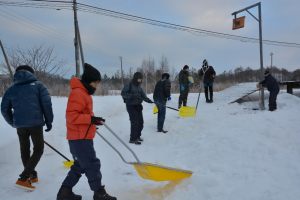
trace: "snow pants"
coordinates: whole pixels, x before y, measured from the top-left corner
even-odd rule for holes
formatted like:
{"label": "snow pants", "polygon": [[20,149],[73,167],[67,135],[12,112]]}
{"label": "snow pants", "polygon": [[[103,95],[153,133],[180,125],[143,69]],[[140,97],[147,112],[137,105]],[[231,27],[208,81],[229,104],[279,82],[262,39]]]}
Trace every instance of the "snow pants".
{"label": "snow pants", "polygon": [[69,188],[73,188],[78,182],[82,174],[83,174],[87,177],[90,188],[93,191],[97,191],[102,186],[101,183],[102,175],[100,171],[100,165],[101,167],[100,160],[96,157],[96,153],[94,149],[93,140],[89,140],[85,139],[86,140],[69,140],[69,143],[70,151],[72,155],[74,160],[74,164],[69,171],[67,176],[63,182],[62,185]]}
{"label": "snow pants", "polygon": [[[17,128],[17,132],[19,139],[21,155],[21,157],[24,168],[23,172],[20,175],[21,178],[29,178],[31,174],[35,174],[36,173],[35,168],[37,165],[43,153],[44,149],[43,126],[38,126],[40,127],[19,128]],[[33,145],[33,152],[31,156],[30,153],[31,155],[30,146],[30,138],[31,138]]]}
{"label": "snow pants", "polygon": [[142,111],[143,110],[143,106],[140,104],[138,105],[126,105],[126,106],[129,116],[131,124],[131,127],[130,140],[133,141],[137,140],[141,135],[141,133],[143,129],[143,125],[144,123]]}

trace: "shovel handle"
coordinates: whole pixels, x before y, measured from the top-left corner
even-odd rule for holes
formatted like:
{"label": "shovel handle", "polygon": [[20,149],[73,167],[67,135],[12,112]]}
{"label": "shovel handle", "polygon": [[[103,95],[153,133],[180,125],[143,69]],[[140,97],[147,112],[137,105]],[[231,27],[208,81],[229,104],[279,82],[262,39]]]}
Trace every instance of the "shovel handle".
{"label": "shovel handle", "polygon": [[[134,152],[121,138],[107,125],[105,124],[107,123],[103,123],[104,127],[108,129],[110,133],[116,137],[126,148],[130,151],[138,163],[140,163],[140,161],[137,156]],[[100,135],[98,132],[97,130],[97,134]],[[115,147],[114,149],[116,150]]]}
{"label": "shovel handle", "polygon": [[126,161],[122,155],[109,141],[97,131],[96,132],[109,146],[120,156],[124,163],[125,162],[127,164],[132,164],[130,162]]}
{"label": "shovel handle", "polygon": [[48,143],[45,141],[44,142],[45,144],[57,153],[61,156],[66,160],[70,162],[70,159],[69,159],[65,156],[52,146]]}

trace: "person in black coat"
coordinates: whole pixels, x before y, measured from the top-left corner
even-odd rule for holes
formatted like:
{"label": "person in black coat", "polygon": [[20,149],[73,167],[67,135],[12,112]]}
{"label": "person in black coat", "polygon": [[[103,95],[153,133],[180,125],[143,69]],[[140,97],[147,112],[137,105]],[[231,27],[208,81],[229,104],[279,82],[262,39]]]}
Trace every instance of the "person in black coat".
{"label": "person in black coat", "polygon": [[164,121],[165,121],[166,109],[166,104],[167,100],[171,100],[171,83],[169,79],[170,75],[167,73],[163,73],[162,76],[161,80],[160,80],[156,83],[154,91],[153,96],[154,101],[158,109],[157,133],[158,132],[168,133],[167,132],[167,131],[163,129]]}
{"label": "person in black coat", "polygon": [[[207,104],[208,103],[212,103],[213,101],[213,84],[216,74],[216,73],[213,67],[208,65],[208,63],[206,59],[203,62],[202,68],[199,71],[199,76],[202,77],[203,77],[203,83],[205,91],[205,96]],[[209,96],[208,94],[209,91]]]}
{"label": "person in black coat", "polygon": [[258,83],[257,87],[260,88],[262,86],[267,88],[270,93],[269,96],[269,111],[275,111],[277,109],[277,105],[276,101],[279,90],[280,90],[278,81],[273,77],[268,69],[264,72],[265,79],[262,81]]}
{"label": "person in black coat", "polygon": [[142,73],[138,72],[136,72],[133,77],[132,81],[123,87],[121,94],[125,103],[126,103],[126,108],[128,112],[131,124],[131,130],[130,139],[129,143],[138,144],[139,146],[143,140],[141,137],[141,133],[143,129],[143,125],[144,123],[142,111],[143,109],[142,102],[144,101],[148,103],[153,103],[153,101],[147,97],[145,93],[141,87],[141,85],[143,77]]}
{"label": "person in black coat", "polygon": [[179,100],[178,109],[180,109],[182,105],[185,106],[187,105],[187,101],[189,90],[190,83],[189,78],[189,66],[187,65],[186,64],[180,72],[179,75],[179,87],[180,93]]}
{"label": "person in black coat", "polygon": [[[44,148],[43,129],[44,124],[47,127],[46,132],[50,131],[52,127],[53,117],[51,98],[46,87],[42,83],[38,81],[34,75],[34,71],[29,65],[23,65],[16,68],[13,85],[7,89],[2,99],[1,106],[1,113],[8,124],[17,129],[17,133],[19,138],[22,162],[24,167],[24,169],[17,181],[16,185],[33,191],[35,187],[31,185],[31,182],[37,182],[38,180],[37,173],[35,169],[43,153]],[[30,137],[33,143],[33,152],[30,156]]]}

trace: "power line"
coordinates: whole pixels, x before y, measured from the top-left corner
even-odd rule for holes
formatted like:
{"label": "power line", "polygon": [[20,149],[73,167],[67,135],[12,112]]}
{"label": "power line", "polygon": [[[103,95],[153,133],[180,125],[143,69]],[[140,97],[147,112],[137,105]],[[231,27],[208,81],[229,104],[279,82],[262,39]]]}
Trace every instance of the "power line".
{"label": "power line", "polygon": [[[188,32],[194,34],[201,36],[206,35],[212,37],[242,41],[243,42],[257,43],[260,41],[256,38],[248,37],[212,31],[180,25],[163,21],[150,19],[120,12],[110,10],[86,4],[81,3],[77,3],[78,5],[77,9],[83,12],[98,14],[111,17],[137,22],[170,29]],[[0,1],[0,5],[27,7],[49,8],[54,9],[72,9],[71,5],[74,2],[67,1],[43,0],[29,0],[26,2],[14,2]],[[270,40],[263,40],[263,44],[288,47],[300,48],[300,43],[278,41]]]}

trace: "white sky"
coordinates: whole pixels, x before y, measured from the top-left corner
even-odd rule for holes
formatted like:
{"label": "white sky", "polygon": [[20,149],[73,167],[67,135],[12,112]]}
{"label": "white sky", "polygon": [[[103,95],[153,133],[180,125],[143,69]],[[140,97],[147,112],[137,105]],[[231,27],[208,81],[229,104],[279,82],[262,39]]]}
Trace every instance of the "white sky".
{"label": "white sky", "polygon": [[[166,56],[171,67],[178,71],[186,64],[196,68],[200,67],[203,59],[208,59],[209,63],[215,67],[218,74],[241,66],[246,67],[259,68],[259,44],[223,39],[202,35],[195,35],[187,32],[177,31],[160,27],[94,14],[78,12],[79,23],[86,61],[97,67],[103,73],[111,74],[120,68],[119,56],[123,57],[124,70],[128,71],[130,67],[134,69],[140,66],[143,59],[154,58],[158,67],[162,55]],[[153,1],[129,0],[78,0],[78,2],[94,5],[103,8],[176,24],[225,33],[258,38],[258,24],[246,11],[239,16],[246,15],[246,28],[232,31],[232,12],[233,12],[258,2],[251,0],[242,1],[238,0],[213,0],[209,1],[199,0],[188,0],[184,1],[176,0]],[[74,64],[74,54],[73,39],[74,35],[73,14],[70,10],[55,10],[31,8],[17,8],[0,6],[0,37],[6,48],[10,49],[20,47],[25,49],[41,45],[54,47],[57,57],[67,61],[66,67],[71,68],[70,74],[75,73]],[[300,43],[300,25],[298,21],[300,17],[298,10],[300,6],[300,1],[294,0],[262,0],[263,39]],[[293,48],[264,45],[264,66],[270,66],[270,53],[274,52],[273,65],[283,67],[291,71],[300,68],[300,48]],[[250,10],[257,17],[257,7]],[[4,62],[1,54],[0,62]]]}

